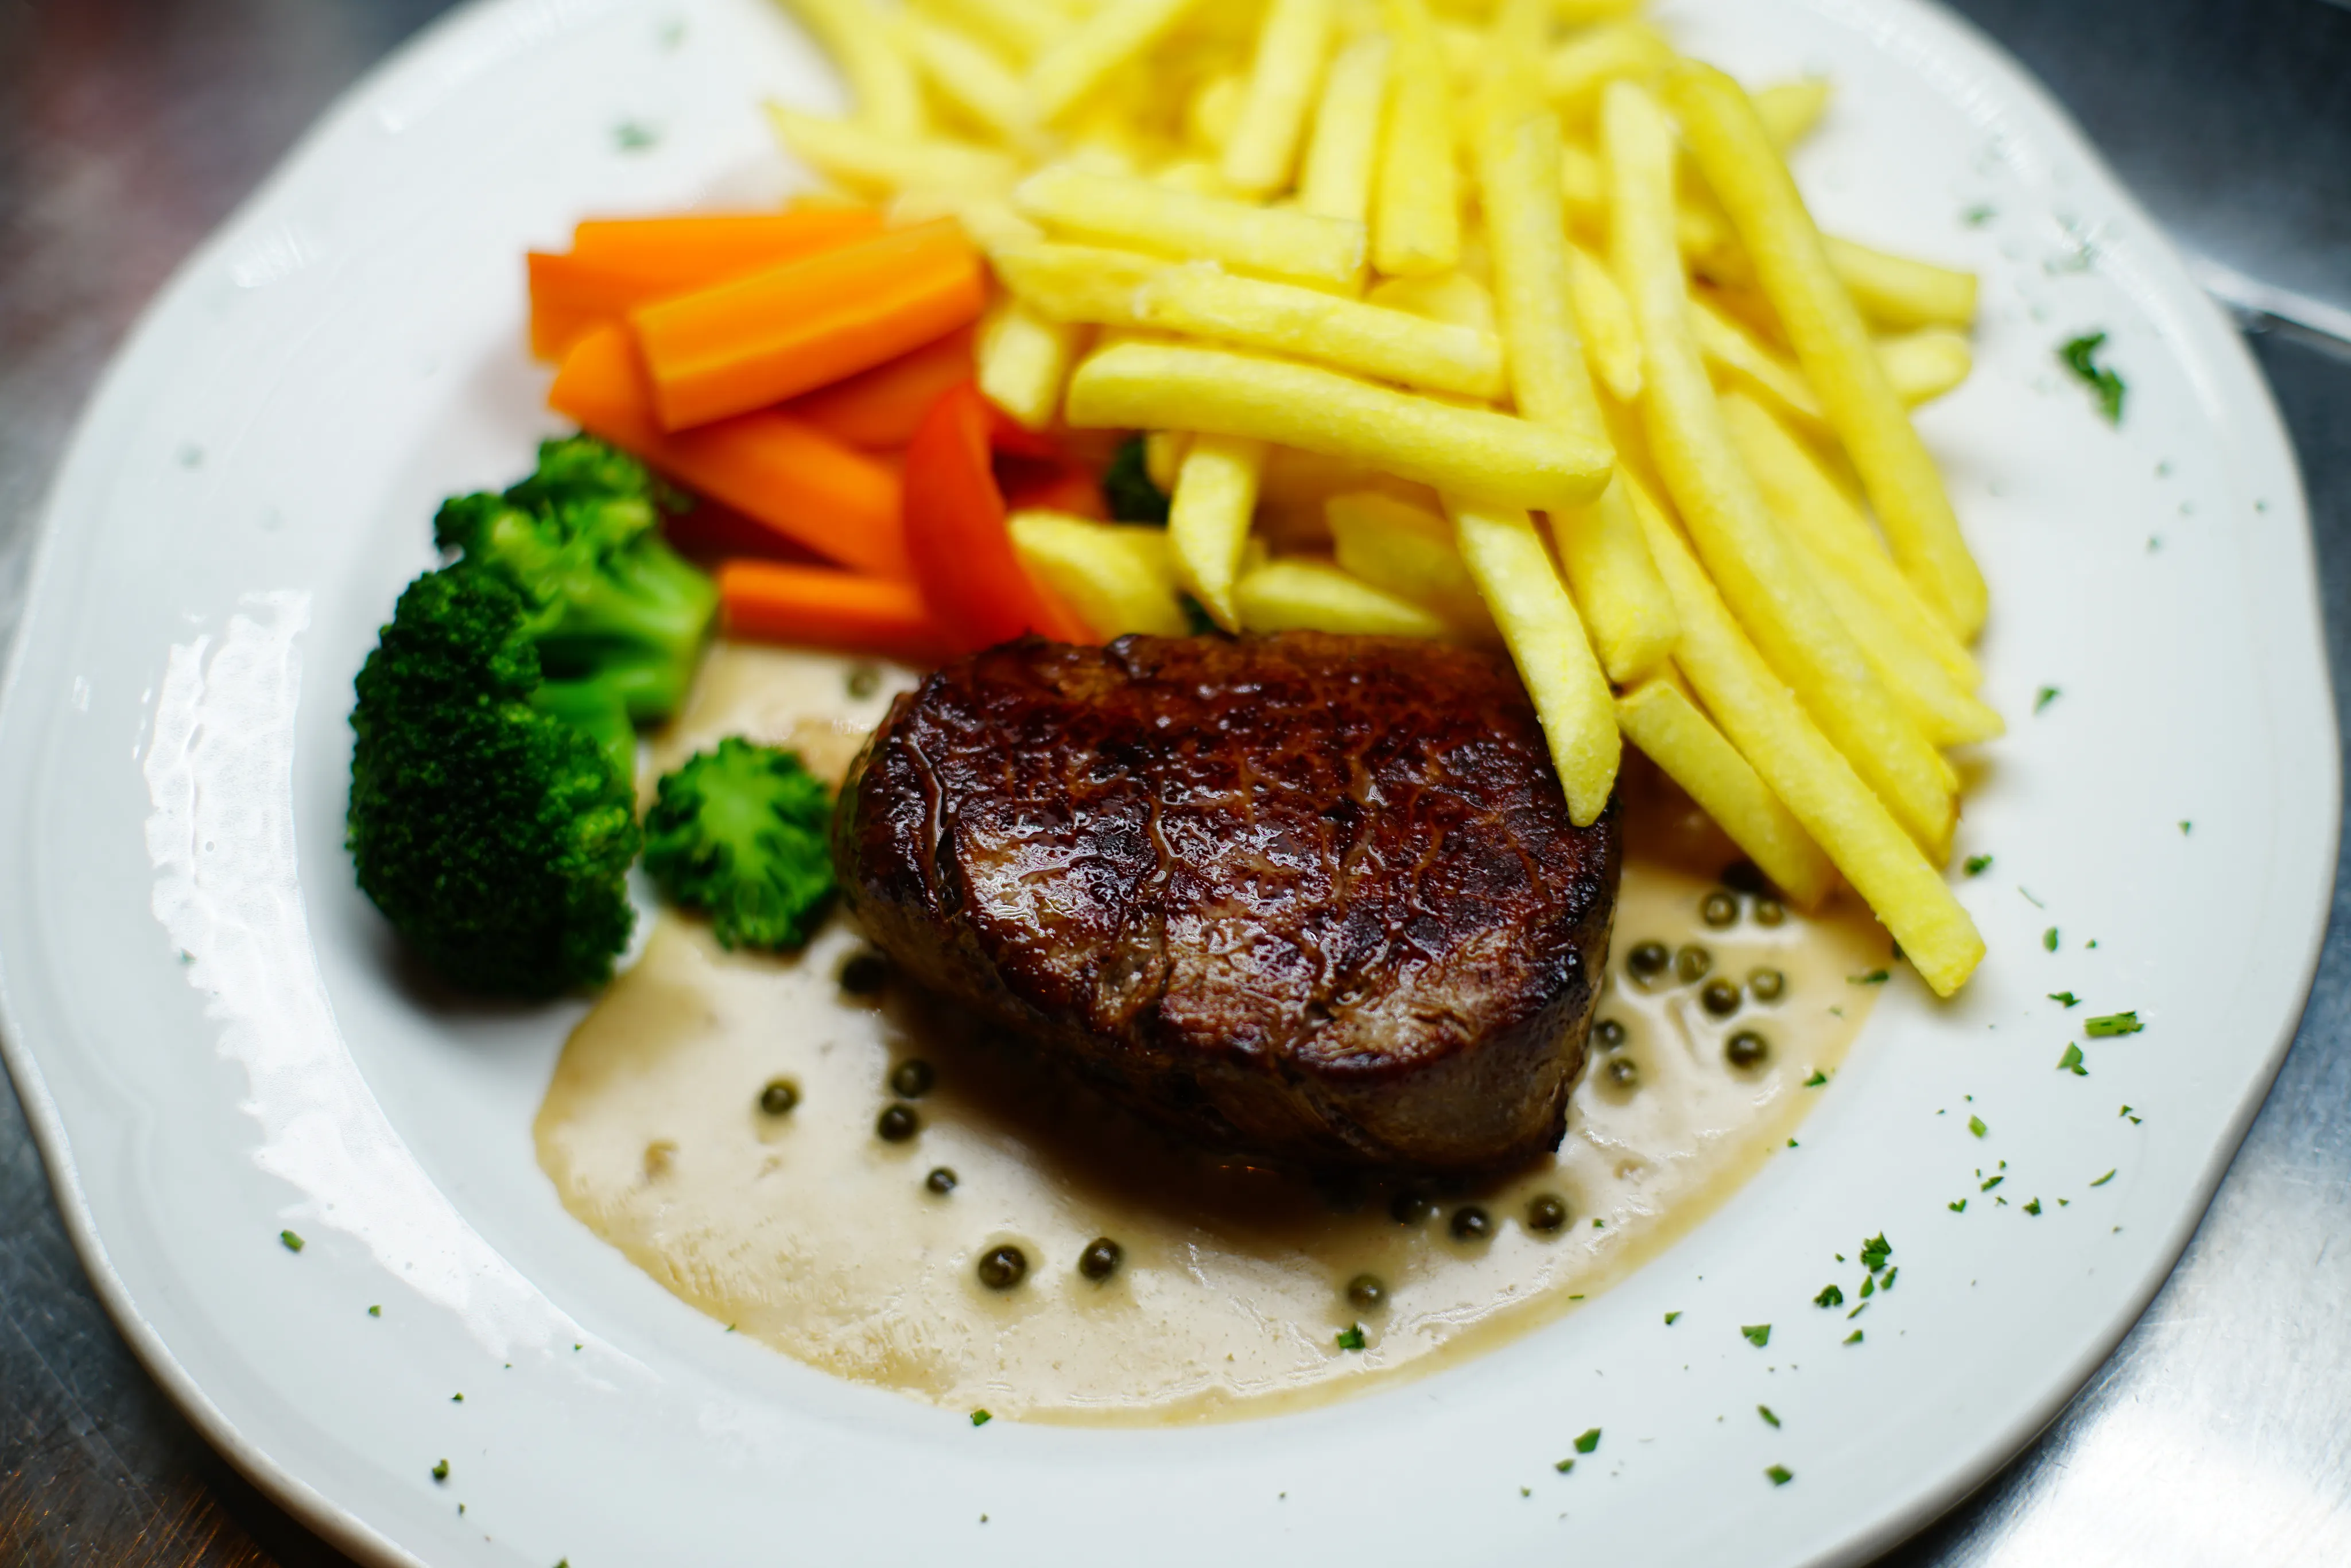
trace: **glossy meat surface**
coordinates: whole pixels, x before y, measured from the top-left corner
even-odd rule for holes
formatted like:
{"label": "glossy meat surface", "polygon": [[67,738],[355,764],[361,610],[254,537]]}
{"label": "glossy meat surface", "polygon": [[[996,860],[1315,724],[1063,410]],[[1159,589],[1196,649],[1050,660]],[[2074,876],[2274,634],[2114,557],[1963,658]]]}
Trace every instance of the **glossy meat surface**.
{"label": "glossy meat surface", "polygon": [[1124,639],[1103,649],[1016,642],[949,664],[898,702],[852,774],[836,822],[836,858],[851,904],[875,942],[923,985],[978,1009],[1127,1104],[1212,1145],[1311,1164],[1463,1172],[1505,1166],[1556,1145],[1606,953],[1621,856],[1614,808],[1589,830],[1573,826],[1532,709],[1508,662],[1487,653],[1416,643],[1292,633],[1258,639]]}

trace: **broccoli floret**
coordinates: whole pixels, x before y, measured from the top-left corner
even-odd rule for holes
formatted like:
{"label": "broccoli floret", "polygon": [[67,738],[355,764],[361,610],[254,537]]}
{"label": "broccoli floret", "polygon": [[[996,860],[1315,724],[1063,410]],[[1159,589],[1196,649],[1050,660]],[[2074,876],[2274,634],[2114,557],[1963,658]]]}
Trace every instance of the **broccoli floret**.
{"label": "broccoli floret", "polygon": [[592,680],[624,699],[630,717],[640,724],[667,717],[684,702],[716,612],[717,594],[712,580],[670,549],[657,531],[667,494],[641,464],[590,437],[543,443],[536,474],[500,495],[480,492],[446,501],[435,519],[435,539],[444,549],[459,551],[464,564],[496,575],[519,592],[530,607],[530,630],[549,682]]}
{"label": "broccoli floret", "polygon": [[801,947],[812,935],[836,888],[829,848],[831,801],[824,784],[808,772],[796,754],[729,737],[663,779],[645,825],[647,869],[673,903],[707,913],[721,946],[778,952]]}
{"label": "broccoli floret", "polygon": [[1170,516],[1171,499],[1153,482],[1148,470],[1145,439],[1138,435],[1130,438],[1117,449],[1101,481],[1102,495],[1113,520],[1166,526]]}
{"label": "broccoli floret", "polygon": [[544,684],[524,599],[496,576],[459,567],[427,574],[410,586],[357,680],[356,736],[348,836],[361,887],[421,955],[453,983],[485,993],[540,998],[606,978],[633,925],[624,878],[641,843],[631,785],[634,739],[624,705],[587,683]]}

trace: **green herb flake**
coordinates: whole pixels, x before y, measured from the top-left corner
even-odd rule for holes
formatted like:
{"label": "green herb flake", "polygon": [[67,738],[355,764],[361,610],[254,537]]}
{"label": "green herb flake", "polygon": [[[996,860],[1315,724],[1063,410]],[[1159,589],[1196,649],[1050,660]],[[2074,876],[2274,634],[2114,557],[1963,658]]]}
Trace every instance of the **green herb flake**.
{"label": "green herb flake", "polygon": [[2087,1184],[2093,1188],[2100,1187],[2109,1183],[2114,1179],[2117,1173],[2116,1169],[2111,1169],[2101,1176]]}
{"label": "green herb flake", "polygon": [[1531,1494],[1531,1489],[1522,1486],[1519,1489],[1522,1498],[1530,1498]]}
{"label": "green herb flake", "polygon": [[2182,820],[2177,824],[2182,836],[2189,836],[2192,831],[2192,821],[2186,820]]}
{"label": "green herb flake", "polygon": [[1575,1460],[1572,1458],[1565,1458],[1555,1462],[1554,1470],[1562,1475],[1572,1473],[1575,1465]]}
{"label": "green herb flake", "polygon": [[1990,1192],[2003,1183],[2005,1178],[2003,1176],[1995,1176],[1982,1182],[1980,1187],[1980,1192]]}
{"label": "green herb flake", "polygon": [[2120,424],[2126,389],[2123,379],[2112,369],[2096,363],[2096,353],[2108,341],[2105,331],[2098,331],[2071,340],[2057,350],[2060,361],[2095,394],[2101,414],[2111,424]]}
{"label": "green herb flake", "polygon": [[1683,1313],[1678,1310],[1668,1312],[1664,1314],[1664,1322],[1667,1326],[1672,1326]]}
{"label": "green herb flake", "polygon": [[2036,1197],[2022,1206],[2022,1211],[2036,1218],[2043,1211],[2041,1202]]}
{"label": "green herb flake", "polygon": [[2062,695],[2062,688],[2053,685],[2044,685],[2037,689],[2034,699],[2033,711],[2036,715],[2044,710]]}
{"label": "green herb flake", "polygon": [[983,1427],[993,1419],[991,1412],[983,1407],[973,1409],[969,1414],[969,1420],[972,1427]]}
{"label": "green herb flake", "polygon": [[1980,876],[1993,865],[1994,857],[1988,853],[1969,856],[1963,863],[1964,873],[1970,877]]}
{"label": "green herb flake", "polygon": [[1857,1329],[1850,1333],[1841,1343],[1850,1345],[1864,1343],[1864,1331]]}
{"label": "green herb flake", "polygon": [[1740,1330],[1741,1334],[1755,1347],[1761,1348],[1768,1346],[1771,1330],[1771,1324],[1743,1325]]}
{"label": "green herb flake", "polygon": [[2083,1054],[2076,1044],[2068,1043],[2055,1067],[2060,1071],[2069,1071],[2078,1076],[2088,1076]]}
{"label": "green herb flake", "polygon": [[1859,986],[1883,985],[1890,979],[1890,971],[1881,968],[1865,974],[1848,977],[1848,984]]}
{"label": "green herb flake", "polygon": [[430,1473],[435,1483],[444,1483],[450,1472],[449,1462],[444,1458],[441,1458],[432,1469]]}
{"label": "green herb flake", "polygon": [[2085,1035],[2091,1039],[2111,1038],[2136,1034],[2145,1028],[2135,1010],[2085,1019],[2084,1025]]}
{"label": "green herb flake", "polygon": [[1998,209],[1989,204],[1979,204],[1966,209],[1961,215],[1963,223],[1972,228],[1980,228],[1993,221],[1998,216]]}
{"label": "green herb flake", "polygon": [[1775,1464],[1767,1468],[1764,1473],[1775,1487],[1784,1486],[1794,1479],[1792,1472],[1781,1465]]}
{"label": "green herb flake", "polygon": [[465,1397],[463,1394],[460,1392],[453,1395],[451,1403],[464,1403]]}
{"label": "green herb flake", "polygon": [[1348,1328],[1338,1332],[1335,1337],[1336,1345],[1343,1351],[1359,1352],[1365,1348],[1365,1337],[1359,1322],[1351,1324]]}
{"label": "green herb flake", "polygon": [[2043,945],[2045,950],[2053,953],[2058,949],[2060,938],[2058,927],[2053,926],[2046,929],[2043,937]]}
{"label": "green herb flake", "polygon": [[1969,1132],[1980,1140],[1988,1134],[1988,1126],[1980,1116],[1970,1114],[1968,1124]]}
{"label": "green herb flake", "polygon": [[1865,1277],[1860,1287],[1859,1295],[1865,1301],[1876,1292],[1875,1274]]}
{"label": "green herb flake", "polygon": [[615,146],[622,152],[640,152],[653,147],[658,141],[658,133],[639,122],[632,120],[622,122],[614,127],[612,134]]}
{"label": "green herb flake", "polygon": [[381,1318],[381,1309],[380,1305],[371,1305],[367,1310],[368,1315],[372,1318]]}
{"label": "green herb flake", "polygon": [[1759,1404],[1756,1408],[1761,1418],[1775,1430],[1782,1426],[1781,1419],[1766,1406]]}
{"label": "green herb flake", "polygon": [[302,1237],[291,1229],[281,1229],[278,1238],[282,1246],[289,1252],[298,1254],[304,1249],[306,1243]]}
{"label": "green herb flake", "polygon": [[1893,1289],[1899,1271],[1899,1265],[1886,1270],[1880,1284],[1880,1290],[1889,1291]]}
{"label": "green herb flake", "polygon": [[1804,1082],[1803,1087],[1813,1088],[1825,1085],[1829,1081],[1826,1075],[1816,1068]]}
{"label": "green herb flake", "polygon": [[1596,1427],[1586,1431],[1575,1438],[1573,1445],[1577,1454],[1587,1456],[1594,1452],[1600,1444],[1603,1430]]}
{"label": "green herb flake", "polygon": [[1885,1268],[1894,1250],[1882,1232],[1862,1243],[1860,1260],[1865,1270],[1874,1273]]}
{"label": "green herb flake", "polygon": [[1947,1204],[1949,1211],[1955,1213],[1965,1213],[1969,1200],[1962,1198]]}
{"label": "green herb flake", "polygon": [[1827,1309],[1842,1305],[1844,1300],[1844,1294],[1840,1287],[1834,1283],[1829,1283],[1813,1300],[1817,1307]]}
{"label": "green herb flake", "polygon": [[2069,990],[2048,994],[2048,999],[2059,1002],[2065,1008],[2069,1009],[2079,1005],[2080,998]]}

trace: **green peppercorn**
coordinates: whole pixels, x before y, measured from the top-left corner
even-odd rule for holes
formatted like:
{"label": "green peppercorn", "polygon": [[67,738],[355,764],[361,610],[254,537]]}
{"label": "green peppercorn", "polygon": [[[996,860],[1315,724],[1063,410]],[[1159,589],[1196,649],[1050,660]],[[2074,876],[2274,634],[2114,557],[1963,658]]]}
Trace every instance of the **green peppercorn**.
{"label": "green peppercorn", "polygon": [[1708,894],[1702,902],[1700,909],[1701,918],[1708,926],[1718,929],[1726,928],[1736,924],[1740,911],[1739,902],[1736,896],[1727,892],[1717,892]]}
{"label": "green peppercorn", "polygon": [[1464,1205],[1454,1211],[1449,1221],[1449,1231],[1456,1239],[1466,1241],[1483,1241],[1489,1237],[1492,1227],[1490,1218],[1483,1207],[1476,1205]]}
{"label": "green peppercorn", "polygon": [[1569,1217],[1567,1207],[1560,1197],[1552,1194],[1541,1194],[1531,1199],[1528,1205],[1526,1223],[1531,1230],[1546,1234],[1557,1231],[1564,1227]]}
{"label": "green peppercorn", "polygon": [[1768,883],[1762,873],[1752,862],[1741,859],[1725,867],[1719,878],[1723,884],[1736,893],[1750,895],[1760,895],[1767,890]]}
{"label": "green peppercorn", "polygon": [[877,1118],[876,1133],[883,1140],[893,1143],[908,1141],[921,1130],[919,1117],[911,1106],[893,1103],[883,1110]]}
{"label": "green peppercorn", "polygon": [[916,1059],[901,1062],[891,1074],[890,1083],[893,1092],[904,1099],[917,1099],[928,1092],[935,1086],[935,1075],[931,1066],[925,1061]]}
{"label": "green peppercorn", "polygon": [[1625,1026],[1614,1018],[1605,1018],[1598,1020],[1593,1027],[1593,1036],[1600,1050],[1606,1051],[1620,1049],[1625,1042],[1627,1036]]}
{"label": "green peppercorn", "polygon": [[1776,1002],[1783,996],[1786,988],[1786,978],[1782,971],[1770,967],[1761,967],[1750,972],[1748,978],[1748,990],[1756,1000],[1766,1003]]}
{"label": "green peppercorn", "polygon": [[958,1184],[958,1176],[950,1167],[941,1166],[933,1168],[926,1176],[925,1185],[932,1194],[943,1196],[951,1193]]}
{"label": "green peppercorn", "polygon": [[799,1099],[799,1090],[793,1082],[785,1079],[777,1079],[768,1083],[761,1092],[758,1101],[760,1110],[768,1116],[781,1116],[789,1113],[796,1108]]}
{"label": "green peppercorn", "polygon": [[845,686],[848,695],[854,699],[864,700],[877,695],[881,685],[881,672],[874,665],[861,664],[852,668],[846,676]]}
{"label": "green peppercorn", "polygon": [[977,1272],[979,1281],[988,1290],[1000,1291],[1009,1290],[1019,1285],[1025,1278],[1029,1265],[1024,1253],[1019,1247],[1009,1244],[1001,1244],[983,1254],[977,1264]]}
{"label": "green peppercorn", "polygon": [[1080,1273],[1088,1280],[1099,1282],[1106,1280],[1119,1269],[1123,1261],[1123,1249],[1118,1242],[1107,1237],[1098,1237],[1089,1244],[1081,1255],[1078,1266]]}
{"label": "green peppercorn", "polygon": [[1726,1045],[1726,1058],[1733,1067],[1744,1071],[1759,1067],[1770,1055],[1768,1043],[1762,1035],[1751,1030],[1742,1030],[1730,1037]]}
{"label": "green peppercorn", "polygon": [[1354,1277],[1346,1287],[1345,1295],[1351,1304],[1364,1312],[1374,1312],[1383,1308],[1385,1299],[1385,1285],[1376,1275],[1363,1273]]}
{"label": "green peppercorn", "polygon": [[1780,926],[1785,920],[1786,913],[1784,906],[1778,899],[1766,897],[1757,899],[1752,915],[1758,924],[1769,927]]}
{"label": "green peppercorn", "polygon": [[1637,1085],[1639,1075],[1636,1064],[1630,1058],[1617,1057],[1607,1061],[1606,1071],[1609,1081],[1618,1088],[1629,1091]]}
{"label": "green peppercorn", "polygon": [[1638,943],[1631,948],[1627,956],[1628,970],[1637,978],[1647,980],[1662,976],[1671,961],[1671,953],[1663,942],[1650,940]]}
{"label": "green peppercorn", "polygon": [[1695,945],[1687,945],[1678,949],[1674,957],[1674,968],[1677,979],[1685,984],[1696,984],[1711,970],[1712,956],[1707,948]]}
{"label": "green peppercorn", "polygon": [[1426,1197],[1412,1189],[1404,1189],[1396,1193],[1392,1199],[1389,1210],[1394,1220],[1399,1224],[1412,1224],[1419,1222],[1430,1213],[1433,1206]]}
{"label": "green peppercorn", "polygon": [[842,991],[858,996],[871,996],[882,990],[889,979],[891,965],[884,956],[873,949],[863,949],[852,955],[843,962],[838,975],[838,982]]}
{"label": "green peppercorn", "polygon": [[1742,1000],[1740,988],[1728,980],[1719,978],[1707,982],[1700,993],[1701,1005],[1708,1014],[1718,1018],[1727,1018],[1738,1010]]}

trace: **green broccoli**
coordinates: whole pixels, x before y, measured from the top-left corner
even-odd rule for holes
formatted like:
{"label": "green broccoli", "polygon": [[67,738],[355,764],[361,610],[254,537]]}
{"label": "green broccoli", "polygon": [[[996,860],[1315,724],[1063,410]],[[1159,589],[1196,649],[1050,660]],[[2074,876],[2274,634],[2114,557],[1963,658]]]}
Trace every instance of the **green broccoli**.
{"label": "green broccoli", "polygon": [[824,784],[808,772],[796,754],[729,737],[659,781],[657,799],[645,821],[647,869],[672,902],[707,913],[721,946],[770,951],[796,950],[810,939],[836,890],[829,847],[831,802]]}
{"label": "green broccoli", "polygon": [[633,925],[625,876],[643,841],[634,817],[635,726],[674,713],[690,683],[716,611],[715,586],[664,545],[655,530],[664,497],[642,465],[598,443],[582,438],[543,444],[538,473],[502,495],[460,497],[441,508],[435,537],[459,559],[410,585],[358,679],[349,839],[361,888],[432,967],[465,989],[539,998],[606,978]]}

